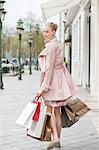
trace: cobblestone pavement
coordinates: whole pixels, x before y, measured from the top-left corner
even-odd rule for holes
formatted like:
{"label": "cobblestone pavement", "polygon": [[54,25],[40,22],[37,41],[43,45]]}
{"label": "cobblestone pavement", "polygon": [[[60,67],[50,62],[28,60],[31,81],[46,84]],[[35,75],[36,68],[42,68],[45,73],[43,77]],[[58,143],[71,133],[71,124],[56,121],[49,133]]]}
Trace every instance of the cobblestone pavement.
{"label": "cobblestone pavement", "polygon": [[[22,81],[19,81],[17,76],[13,77],[9,76],[5,76],[3,77],[4,85],[4,90],[0,90],[0,150],[46,150],[46,149],[48,142],[41,142],[32,138],[27,136],[26,133],[26,129],[21,127],[16,124],[16,120],[20,113],[28,102],[29,101],[34,97],[36,92],[39,87],[39,75],[40,75],[39,71],[37,71],[33,70],[32,76],[31,74],[30,76],[28,71],[25,72],[22,78]],[[87,113],[87,115],[82,118],[75,124],[70,128],[68,128],[62,129],[61,142],[62,147],[57,149],[64,150],[99,150],[99,106],[98,102],[94,97],[90,96],[88,92],[82,88],[80,86],[79,88],[79,92],[78,90],[77,95],[83,99],[88,106],[90,106],[92,110],[91,112]]]}

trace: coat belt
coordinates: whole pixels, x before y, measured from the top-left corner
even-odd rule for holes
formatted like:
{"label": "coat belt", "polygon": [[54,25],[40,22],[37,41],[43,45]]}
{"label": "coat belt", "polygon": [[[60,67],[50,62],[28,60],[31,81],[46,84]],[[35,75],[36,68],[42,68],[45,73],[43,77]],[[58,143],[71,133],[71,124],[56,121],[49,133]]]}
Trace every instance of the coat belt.
{"label": "coat belt", "polygon": [[64,67],[64,64],[60,64],[62,65],[55,65],[54,68],[56,69],[60,69]]}

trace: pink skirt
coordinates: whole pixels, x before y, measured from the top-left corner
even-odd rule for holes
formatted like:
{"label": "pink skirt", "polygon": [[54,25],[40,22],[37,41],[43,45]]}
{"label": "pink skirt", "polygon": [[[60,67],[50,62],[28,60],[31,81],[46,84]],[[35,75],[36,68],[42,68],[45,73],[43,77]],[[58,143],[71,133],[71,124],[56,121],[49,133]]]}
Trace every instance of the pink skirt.
{"label": "pink skirt", "polygon": [[45,105],[47,106],[54,107],[66,106],[68,102],[69,99],[64,100],[62,101],[63,100],[59,101],[45,101]]}

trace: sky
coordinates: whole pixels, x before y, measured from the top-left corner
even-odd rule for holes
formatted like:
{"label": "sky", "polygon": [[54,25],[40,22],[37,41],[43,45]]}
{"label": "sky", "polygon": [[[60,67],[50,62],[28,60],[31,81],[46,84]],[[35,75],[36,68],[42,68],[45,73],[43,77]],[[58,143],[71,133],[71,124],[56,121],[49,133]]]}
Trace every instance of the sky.
{"label": "sky", "polygon": [[7,10],[7,14],[5,16],[4,24],[7,26],[12,27],[16,26],[16,22],[21,18],[26,18],[29,11],[30,12],[31,12],[38,18],[42,16],[42,13],[40,7],[40,3],[47,1],[48,0],[6,0],[5,5],[4,3],[4,8],[6,12]]}

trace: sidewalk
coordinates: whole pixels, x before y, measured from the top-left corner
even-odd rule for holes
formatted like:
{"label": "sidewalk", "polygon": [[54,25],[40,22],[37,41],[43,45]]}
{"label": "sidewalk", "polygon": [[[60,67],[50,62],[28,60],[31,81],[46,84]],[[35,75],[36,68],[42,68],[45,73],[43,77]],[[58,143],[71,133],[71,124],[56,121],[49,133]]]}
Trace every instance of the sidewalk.
{"label": "sidewalk", "polygon": [[[13,77],[9,76],[5,76],[3,77],[4,85],[4,90],[0,90],[0,150],[46,150],[47,144],[49,143],[45,142],[41,142],[30,137],[26,136],[26,129],[21,127],[16,124],[16,120],[20,113],[23,109],[29,100],[30,101],[34,97],[36,92],[39,87],[39,78],[40,72],[38,71],[33,70],[32,75],[29,75],[29,71],[26,71],[26,73],[22,75],[22,81],[19,81],[17,76]],[[61,146],[60,150],[99,150],[99,105],[95,98],[90,96],[88,92],[86,92],[83,88],[79,88],[77,95],[82,98],[88,106],[92,107],[92,111],[88,113],[85,117],[82,118],[75,124],[70,128],[68,128],[62,129],[61,143],[62,147]]]}

